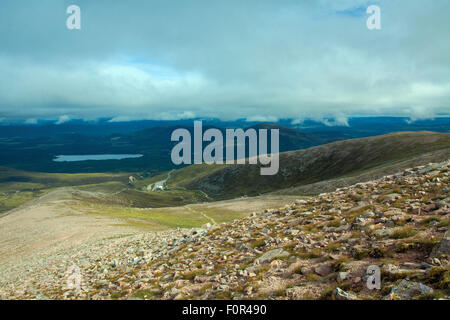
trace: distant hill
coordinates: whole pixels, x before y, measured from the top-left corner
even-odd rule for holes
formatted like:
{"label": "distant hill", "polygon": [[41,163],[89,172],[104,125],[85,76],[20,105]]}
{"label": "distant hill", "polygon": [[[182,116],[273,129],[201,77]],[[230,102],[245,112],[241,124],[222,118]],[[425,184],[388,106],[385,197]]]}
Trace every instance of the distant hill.
{"label": "distant hill", "polygon": [[269,130],[274,129],[279,129],[280,139],[280,152],[303,149],[306,148],[324,143],[326,140],[317,137],[313,134],[307,134],[301,131],[287,127],[276,124],[268,123],[263,123],[249,127],[258,131],[260,129],[265,129]]}
{"label": "distant hill", "polygon": [[[346,140],[318,146],[303,150],[280,153],[280,169],[277,175],[271,176],[261,176],[259,165],[194,165],[173,172],[168,182],[170,186],[190,189],[198,189],[215,198],[228,198],[246,195],[255,195],[274,191],[282,189],[307,185],[330,179],[342,178],[362,173],[380,167],[419,157],[429,153],[435,153],[444,159],[450,157],[450,134],[446,133],[420,132],[399,132],[374,137]],[[433,156],[424,159],[432,160]]]}

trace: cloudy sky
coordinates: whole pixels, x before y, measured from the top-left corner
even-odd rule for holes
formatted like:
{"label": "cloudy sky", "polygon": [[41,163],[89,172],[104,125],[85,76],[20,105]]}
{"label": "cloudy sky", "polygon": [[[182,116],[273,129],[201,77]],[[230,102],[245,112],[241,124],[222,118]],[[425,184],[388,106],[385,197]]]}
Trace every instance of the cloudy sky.
{"label": "cloudy sky", "polygon": [[[100,117],[111,117],[115,121],[139,119],[181,119],[196,117],[215,117],[227,120],[242,118],[252,120],[271,121],[281,118],[291,118],[298,122],[306,118],[334,117],[338,123],[345,123],[348,116],[392,115],[407,116],[414,120],[450,114],[450,0],[396,0],[307,0],[285,1],[241,0],[193,1],[45,0],[2,0],[0,7],[0,119],[21,118],[30,123],[42,118],[64,121],[73,118],[94,119]],[[66,25],[66,7],[76,3],[81,9],[81,30],[67,30]],[[372,4],[380,5],[382,29],[370,31],[366,28],[367,7]]]}

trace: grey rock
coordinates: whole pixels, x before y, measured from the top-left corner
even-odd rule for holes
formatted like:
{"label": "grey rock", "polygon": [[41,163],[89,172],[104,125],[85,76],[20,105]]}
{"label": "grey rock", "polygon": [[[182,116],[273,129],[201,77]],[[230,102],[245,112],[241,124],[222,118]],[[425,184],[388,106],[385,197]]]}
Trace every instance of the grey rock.
{"label": "grey rock", "polygon": [[351,229],[351,225],[349,224],[344,224],[346,225],[342,225],[338,227],[334,228],[334,232],[345,232],[350,230]]}
{"label": "grey rock", "polygon": [[301,274],[306,275],[314,273],[314,272],[313,268],[309,267],[305,267],[307,266],[301,268]]}
{"label": "grey rock", "polygon": [[393,220],[390,220],[386,221],[385,225],[386,227],[391,228],[395,226],[395,222]]}
{"label": "grey rock", "polygon": [[257,260],[261,263],[269,262],[274,259],[288,257],[290,254],[286,251],[281,248],[277,248],[269,251],[265,253],[260,257]]}
{"label": "grey rock", "polygon": [[337,277],[337,281],[340,282],[341,282],[347,279],[349,274],[348,272],[338,272]]}
{"label": "grey rock", "polygon": [[366,219],[367,218],[371,218],[375,216],[375,213],[371,211],[369,211],[365,213],[360,216],[360,218]]}
{"label": "grey rock", "polygon": [[355,300],[357,299],[356,295],[349,293],[337,287],[333,292],[333,298],[337,300]]}
{"label": "grey rock", "polygon": [[430,165],[424,168],[425,169],[418,170],[418,173],[421,174],[427,173],[433,171],[435,170],[433,169],[441,168],[442,165],[440,164],[434,164]]}
{"label": "grey rock", "polygon": [[386,195],[384,201],[382,202],[388,203],[393,202],[401,197],[401,195],[396,193],[394,193]]}
{"label": "grey rock", "polygon": [[330,264],[326,263],[324,264],[322,264],[314,268],[315,273],[322,276],[326,276],[333,272],[333,270]]}
{"label": "grey rock", "polygon": [[413,298],[419,295],[429,294],[433,292],[432,288],[422,284],[422,283],[405,280],[402,280],[399,284],[392,289],[389,295],[384,298],[387,299],[395,299],[408,300]]}
{"label": "grey rock", "polygon": [[430,255],[431,258],[438,258],[444,255],[447,255],[447,257],[450,253],[450,239],[448,238],[443,238],[438,244],[434,246]]}
{"label": "grey rock", "polygon": [[378,236],[389,236],[393,234],[394,233],[394,229],[389,228],[387,229],[378,229],[373,232],[373,234],[377,235]]}

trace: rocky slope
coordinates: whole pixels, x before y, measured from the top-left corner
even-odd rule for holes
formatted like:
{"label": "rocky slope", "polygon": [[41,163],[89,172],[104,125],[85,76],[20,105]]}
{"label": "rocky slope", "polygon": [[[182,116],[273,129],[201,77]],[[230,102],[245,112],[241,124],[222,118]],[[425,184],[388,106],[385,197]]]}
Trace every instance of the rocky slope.
{"label": "rocky slope", "polygon": [[[0,298],[7,299],[55,299],[300,299],[426,299],[449,298],[450,268],[448,257],[450,236],[449,227],[450,200],[449,173],[450,161],[407,169],[397,174],[358,184],[304,200],[298,200],[283,207],[253,214],[249,217],[218,225],[208,225],[200,229],[182,229],[157,233],[149,233],[101,241],[94,245],[79,247],[72,251],[61,252],[24,266],[0,280]],[[366,283],[368,266],[378,266],[381,271],[381,289],[368,290]],[[71,286],[74,267],[80,277],[79,288]]]}

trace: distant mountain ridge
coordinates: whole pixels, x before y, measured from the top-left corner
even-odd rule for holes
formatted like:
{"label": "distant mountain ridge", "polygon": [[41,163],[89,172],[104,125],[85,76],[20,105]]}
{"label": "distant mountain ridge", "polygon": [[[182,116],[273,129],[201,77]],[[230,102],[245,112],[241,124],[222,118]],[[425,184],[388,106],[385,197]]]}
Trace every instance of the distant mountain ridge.
{"label": "distant mountain ridge", "polygon": [[[53,123],[39,123],[35,125],[27,125],[15,123],[5,124],[5,122],[0,123],[0,166],[4,166],[29,171],[65,173],[113,172],[143,172],[147,175],[152,175],[175,168],[170,159],[170,152],[175,143],[170,141],[171,132],[178,128],[185,128],[192,131],[193,119],[166,121],[147,120],[124,122],[109,122],[105,120],[86,122],[79,120],[73,120],[57,125]],[[431,130],[437,132],[450,132],[450,118],[438,118],[431,120],[422,120],[408,123],[406,118],[386,117],[348,118],[348,126],[342,125],[331,126],[317,121],[306,120],[298,124],[289,119],[284,119],[274,123],[248,122],[243,119],[232,121],[220,121],[216,119],[204,119],[203,128],[217,128],[223,131],[228,128],[280,128],[280,152],[303,149],[335,141],[372,136],[399,131]],[[59,163],[52,161],[57,155],[82,155],[84,154],[143,154],[144,157],[137,159]]]}
{"label": "distant mountain ridge", "polygon": [[[55,124],[56,120],[38,120],[36,124],[28,124],[23,120],[16,120],[0,119],[0,138],[32,138],[53,136],[62,134],[96,136],[122,135],[157,127],[171,127],[192,126],[194,120],[203,120],[204,126],[213,126],[223,128],[245,128],[261,124],[262,122],[241,119],[226,121],[212,118],[200,119],[166,120],[113,121],[109,118],[103,118],[93,121],[84,121],[80,119],[72,119],[66,122]],[[406,117],[385,117],[348,117],[348,126],[344,124],[336,124],[332,118],[321,121],[307,119],[301,122],[290,119],[281,119],[274,124],[299,130],[306,133],[318,133],[326,136],[339,134],[342,138],[350,138],[379,135],[390,132],[403,131],[415,131],[426,130],[440,132],[450,132],[450,117],[438,117],[430,119],[411,121]]]}

